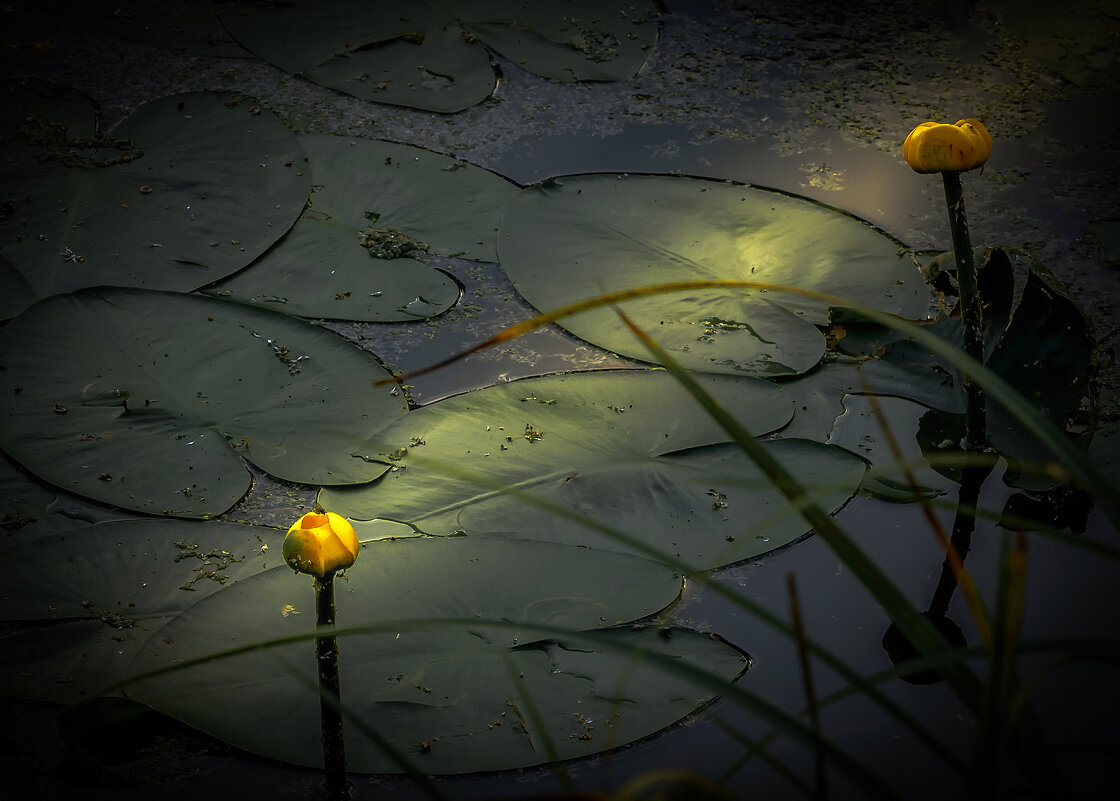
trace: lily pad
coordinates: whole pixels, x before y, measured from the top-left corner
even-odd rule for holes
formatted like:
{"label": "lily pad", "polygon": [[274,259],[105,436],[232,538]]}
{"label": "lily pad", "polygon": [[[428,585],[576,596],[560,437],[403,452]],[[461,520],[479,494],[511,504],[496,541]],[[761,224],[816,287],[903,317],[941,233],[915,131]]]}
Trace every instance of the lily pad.
{"label": "lily pad", "polygon": [[348,0],[332,3],[330,13],[324,13],[320,3],[305,0],[283,4],[245,3],[219,11],[226,27],[238,42],[265,60],[322,85],[369,100],[440,112],[457,112],[487,99],[498,83],[487,48],[496,51],[524,69],[558,81],[627,79],[636,75],[646,61],[658,34],[656,5],[648,0],[565,0],[541,4],[530,0],[409,0],[374,2]]}
{"label": "lily pad", "polygon": [[[863,491],[889,501],[911,501],[950,492],[957,484],[932,469],[925,462],[918,438],[920,422],[930,409],[903,398],[881,397],[874,400],[866,396],[846,395],[843,400],[844,414],[836,420],[829,442],[857,453],[878,469],[875,475],[869,475],[860,486]],[[893,453],[884,431],[884,425],[888,428],[915,480],[913,486]]]}
{"label": "lily pad", "polygon": [[36,476],[74,493],[139,512],[205,518],[225,511],[247,491],[251,480],[242,458],[277,477],[310,484],[363,483],[383,474],[387,466],[353,457],[354,445],[407,410],[404,401],[370,384],[389,375],[372,356],[332,333],[284,314],[209,298],[145,290],[103,288],[54,297],[38,303],[0,331],[0,354],[7,369],[0,373],[0,391],[7,399],[0,415],[0,447]]}
{"label": "lily pad", "polygon": [[0,455],[0,530],[8,536],[0,537],[0,550],[31,540],[70,529],[81,528],[100,522],[132,518],[132,514],[62,492],[55,487],[39,482],[24,472],[9,458]]}
{"label": "lily pad", "polygon": [[[348,769],[359,772],[399,772],[402,768],[359,731],[358,721],[373,728],[426,773],[448,773],[523,767],[548,761],[547,736],[563,759],[597,752],[658,731],[712,698],[710,691],[658,670],[649,653],[706,669],[723,681],[733,681],[748,666],[745,654],[710,636],[687,631],[614,629],[595,633],[596,642],[543,639],[532,627],[543,624],[577,631],[607,627],[655,612],[678,596],[681,576],[646,559],[538,542],[458,536],[369,543],[335,591],[340,626],[389,624],[387,630],[340,636],[339,641]],[[127,695],[239,747],[288,763],[322,765],[313,644],[309,639],[209,662],[129,685]],[[313,593],[307,578],[280,567],[239,582],[199,604],[155,634],[131,664],[132,676],[227,648],[314,632]],[[446,626],[429,630],[408,620],[450,620]],[[486,620],[507,620],[513,628],[486,626]],[[538,730],[533,707],[546,728]]]}
{"label": "lily pad", "polygon": [[271,566],[284,565],[280,547],[283,531],[228,523],[148,519],[99,523],[10,547],[0,562],[0,618],[9,623],[4,649],[0,649],[0,675],[6,694],[71,704],[99,693],[123,679],[132,657],[154,632],[195,603],[238,580]]}
{"label": "lily pad", "polygon": [[[229,0],[161,0],[157,4],[146,0],[86,0],[81,4],[62,3],[65,12],[74,23],[94,28],[108,34],[174,51],[182,51],[193,55],[215,57],[251,57],[250,53],[235,43],[224,29],[217,15],[217,9]],[[48,0],[50,5],[60,5],[52,0]]]}
{"label": "lily pad", "polygon": [[[932,295],[920,272],[897,244],[867,224],[823,205],[767,190],[727,183],[671,176],[567,176],[524,190],[506,212],[499,236],[499,259],[519,291],[535,306],[546,311],[611,292],[676,281],[737,280],[784,284],[839,296],[911,319],[925,318]],[[793,294],[767,290],[701,289],[623,302],[626,313],[687,368],[714,372],[772,376],[804,373],[819,361],[826,344],[817,327],[829,324],[828,303]],[[623,355],[649,360],[649,354],[611,309],[601,307],[559,321],[575,335]]]}
{"label": "lily pad", "polygon": [[6,160],[0,166],[0,182],[10,194],[0,252],[26,280],[36,298],[96,285],[130,286],[179,291],[190,291],[237,271],[257,258],[290,227],[302,210],[310,188],[310,177],[302,168],[304,155],[294,135],[273,115],[238,96],[203,93],[176,95],[144,104],[106,136],[97,134],[88,101],[68,94],[46,99],[32,86],[8,85],[12,106],[2,119]]}
{"label": "lily pad", "polygon": [[4,257],[0,255],[0,320],[10,319],[35,301],[35,297],[33,290],[25,277]]}
{"label": "lily pad", "polygon": [[[384,516],[407,521],[432,534],[517,532],[517,536],[627,551],[633,547],[495,489],[491,483],[518,489],[623,530],[646,545],[684,561],[694,570],[710,569],[775,549],[807,533],[807,526],[757,470],[670,375],[661,371],[605,371],[516,381],[443,400],[410,413],[363,447],[368,458],[392,459],[399,469],[360,489],[324,488],[319,499],[326,507],[355,519]],[[845,450],[801,439],[766,443],[804,483],[822,490],[821,504],[835,510],[858,488],[866,464]],[[707,388],[756,435],[770,431],[789,421],[792,407],[784,390],[763,380],[710,375],[703,377]],[[471,473],[487,481],[482,485],[470,479]]]}
{"label": "lily pad", "polygon": [[286,312],[312,317],[370,321],[409,320],[434,316],[450,308],[459,298],[460,288],[452,278],[408,256],[430,252],[487,261],[496,261],[496,232],[502,210],[518,190],[512,183],[479,167],[417,147],[372,140],[308,134],[299,138],[308,155],[315,187],[307,207],[290,232],[250,268],[218,284],[211,292],[255,303],[275,303]]}

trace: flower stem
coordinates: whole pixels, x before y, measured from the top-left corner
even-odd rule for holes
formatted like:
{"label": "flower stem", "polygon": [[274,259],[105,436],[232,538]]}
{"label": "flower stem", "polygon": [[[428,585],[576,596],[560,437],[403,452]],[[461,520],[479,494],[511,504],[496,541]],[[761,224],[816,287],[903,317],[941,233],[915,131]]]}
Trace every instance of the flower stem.
{"label": "flower stem", "polygon": [[[946,170],[942,173],[956,262],[963,335],[964,353],[984,364],[984,350],[982,324],[982,308],[978,290],[974,255],[967,224],[960,172]],[[985,451],[987,441],[984,390],[967,374],[964,378],[965,411],[965,449],[969,452]]]}
{"label": "flower stem", "polygon": [[319,679],[322,737],[327,798],[333,801],[350,798],[349,787],[346,778],[345,757],[338,663],[339,650],[333,631],[335,621],[334,572],[315,580],[317,621],[316,654]]}

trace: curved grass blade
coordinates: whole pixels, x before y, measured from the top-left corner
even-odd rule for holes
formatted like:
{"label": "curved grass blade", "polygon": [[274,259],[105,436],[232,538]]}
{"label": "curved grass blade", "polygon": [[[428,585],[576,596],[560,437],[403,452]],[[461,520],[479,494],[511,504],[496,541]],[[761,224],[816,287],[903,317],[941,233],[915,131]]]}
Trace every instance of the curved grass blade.
{"label": "curved grass blade", "polygon": [[[923,653],[935,653],[948,647],[942,637],[877,565],[863,552],[819,505],[807,499],[805,491],[789,472],[768,453],[688,372],[679,367],[673,358],[622,312],[618,311],[619,316],[635,335],[698,402],[721,426],[738,446],[752,459],[791,503],[798,508],[806,520],[876,599],[907,638]],[[979,706],[979,679],[971,672],[953,666],[946,679],[966,706],[975,711]]]}

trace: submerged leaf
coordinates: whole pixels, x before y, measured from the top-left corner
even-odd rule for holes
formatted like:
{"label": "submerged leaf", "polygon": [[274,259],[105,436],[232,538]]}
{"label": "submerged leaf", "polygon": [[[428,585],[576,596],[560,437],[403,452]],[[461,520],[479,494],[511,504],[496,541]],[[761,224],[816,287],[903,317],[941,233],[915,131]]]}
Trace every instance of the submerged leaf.
{"label": "submerged leaf", "polygon": [[[578,631],[606,627],[655,612],[678,596],[682,580],[672,570],[636,557],[537,542],[461,537],[372,542],[336,592],[340,627],[392,623],[387,631],[342,635],[338,641],[343,704],[348,721],[347,766],[356,772],[399,772],[401,767],[359,731],[358,722],[375,730],[426,773],[450,773],[523,767],[548,761],[545,736],[565,759],[625,744],[680,719],[713,697],[711,691],[659,670],[651,654],[705,669],[723,682],[734,680],[748,666],[745,655],[715,638],[681,630],[608,630],[568,643],[544,639],[531,627],[543,624]],[[242,748],[288,763],[321,765],[319,711],[312,644],[305,640],[209,662],[130,685],[128,695]],[[276,569],[242,581],[195,607],[155,634],[130,667],[132,676],[219,650],[315,631],[313,615],[281,615],[282,603],[311,603],[311,587],[287,569]],[[409,619],[455,621],[434,629],[408,624]],[[508,621],[514,628],[486,626],[488,620]],[[548,728],[540,732],[531,707]]]}
{"label": "submerged leaf", "polygon": [[481,168],[421,148],[365,139],[305,134],[300,140],[309,158],[315,189],[304,213],[285,238],[248,269],[214,286],[212,292],[255,303],[274,304],[285,312],[311,317],[371,321],[410,320],[431,317],[449,309],[459,298],[459,286],[451,277],[407,256],[428,253],[496,261],[496,231],[502,209],[517,192],[515,185]]}
{"label": "submerged leaf", "polygon": [[441,112],[457,112],[488,98],[497,84],[487,47],[521,67],[554,80],[619,80],[634,76],[645,62],[657,36],[656,5],[648,0],[555,0],[546,4],[524,0],[402,0],[375,2],[348,0],[332,3],[330,13],[323,13],[321,3],[304,0],[282,4],[246,2],[220,12],[225,26],[240,43],[270,63],[328,87],[370,100]]}
{"label": "submerged leaf", "polygon": [[[991,249],[978,254],[980,293],[985,303],[985,355],[987,365],[1073,436],[1088,439],[1091,381],[1096,368],[1092,327],[1084,314],[1042,264],[1024,251]],[[963,414],[962,374],[911,340],[903,339],[889,344],[861,367],[874,392],[911,398],[944,414]],[[999,404],[988,403],[988,434],[992,446],[1008,459],[1036,462],[1040,453],[1032,435]],[[1015,486],[1039,491],[1053,488],[1062,482],[1052,474],[1039,473],[1037,464],[1033,469],[1008,471],[1005,480]],[[929,327],[930,331],[954,344],[962,341],[959,316],[943,318]]]}
{"label": "submerged leaf", "polygon": [[[911,319],[925,318],[931,293],[922,276],[899,246],[865,223],[821,205],[763,189],[682,177],[585,175],[567,177],[523,191],[507,211],[499,235],[499,259],[518,289],[536,308],[546,311],[610,292],[675,281],[726,280],[770,282],[833,294]],[[687,368],[714,372],[765,375],[800,374],[816,364],[825,350],[825,340],[816,327],[829,323],[828,304],[804,296],[774,291],[717,288],[653,296],[623,303],[624,311]],[[567,318],[560,323],[577,336],[619,353],[647,360],[650,355],[609,308],[600,308]]]}
{"label": "submerged leaf", "polygon": [[208,298],[142,290],[94,289],[43,300],[0,330],[0,351],[7,369],[0,373],[0,392],[8,399],[0,415],[0,447],[38,477],[78,494],[137,511],[203,518],[224,512],[247,491],[251,477],[240,460],[244,458],[277,477],[312,484],[366,482],[380,475],[387,467],[353,456],[354,444],[405,411],[404,401],[370,385],[388,374],[372,356],[331,333],[287,315]]}
{"label": "submerged leaf", "polygon": [[296,220],[306,200],[311,181],[298,167],[305,157],[294,135],[272,114],[237,96],[194,92],[144,103],[108,135],[96,135],[87,101],[69,94],[45,99],[35,86],[8,84],[10,110],[0,118],[7,159],[0,165],[0,181],[13,200],[3,216],[27,221],[7,228],[0,250],[40,298],[88,286],[107,285],[189,291],[230,274],[247,265],[274,243]]}
{"label": "submerged leaf", "polygon": [[[360,490],[326,489],[319,495],[324,506],[357,519],[381,515],[405,520],[430,533],[496,533],[631,551],[635,548],[499,491],[493,484],[513,488],[619,528],[646,545],[678,558],[697,571],[735,562],[784,545],[806,533],[807,526],[740,451],[724,443],[726,435],[667,373],[660,371],[608,371],[516,381],[444,400],[410,413],[366,445],[369,457],[396,458],[399,469]],[[800,440],[767,443],[806,485],[822,491],[821,505],[840,507],[858,487],[865,463],[842,449]],[[773,430],[788,422],[792,409],[785,391],[771,383],[755,379],[705,375],[704,385],[756,435]]]}

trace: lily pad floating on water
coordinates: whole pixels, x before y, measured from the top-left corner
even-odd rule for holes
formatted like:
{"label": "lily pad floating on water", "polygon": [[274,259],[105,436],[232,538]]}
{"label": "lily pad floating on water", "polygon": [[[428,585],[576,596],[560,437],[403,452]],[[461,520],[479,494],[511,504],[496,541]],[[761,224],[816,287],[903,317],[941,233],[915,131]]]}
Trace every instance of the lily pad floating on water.
{"label": "lily pad floating on water", "polygon": [[308,207],[285,237],[248,269],[216,285],[211,292],[255,303],[273,303],[286,312],[310,317],[370,321],[396,321],[432,317],[448,309],[459,299],[459,285],[451,278],[411,257],[428,252],[487,261],[496,261],[496,232],[503,208],[519,190],[514,184],[481,168],[417,147],[365,139],[307,134],[299,139],[308,156],[315,185]]}
{"label": "lily pad floating on water", "polygon": [[70,704],[96,695],[124,678],[132,657],[153,633],[198,601],[244,577],[283,563],[280,545],[284,533],[273,529],[228,523],[154,519],[103,522],[10,547],[0,562],[0,618],[9,623],[9,634],[0,653],[0,677],[7,695]]}
{"label": "lily pad floating on water", "polygon": [[[543,312],[612,292],[677,281],[726,280],[769,282],[832,294],[910,319],[925,319],[933,296],[918,268],[898,244],[863,222],[819,204],[772,191],[735,184],[672,176],[580,175],[554,179],[524,190],[507,210],[499,234],[499,260],[519,291]],[[688,369],[724,373],[774,376],[804,373],[820,361],[826,342],[817,327],[829,324],[828,303],[776,290],[696,289],[623,302],[624,311]],[[598,308],[559,321],[573,334],[617,353],[648,361],[650,355],[610,308]]]}
{"label": "lily pad floating on water", "polygon": [[0,320],[5,320],[14,316],[35,301],[35,295],[27,280],[7,259],[0,255]]}
{"label": "lily pad floating on water", "polygon": [[52,297],[33,306],[0,331],[0,391],[7,399],[0,415],[0,447],[39,478],[78,494],[135,511],[198,518],[221,514],[246,493],[251,479],[242,458],[281,479],[312,484],[367,482],[382,474],[388,467],[353,456],[354,446],[407,410],[403,400],[371,384],[389,375],[372,356],[332,333],[288,315],[216,299],[147,290],[101,288]]}
{"label": "lily pad floating on water", "polygon": [[251,57],[250,53],[233,41],[220,22],[216,11],[226,0],[161,0],[157,4],[147,0],[86,0],[78,4],[47,0],[47,6],[62,6],[61,12],[67,14],[72,22],[129,40],[141,42],[167,50],[181,51],[194,55],[214,57]]}
{"label": "lily pad floating on water", "polygon": [[[431,534],[514,532],[508,535],[635,552],[644,551],[498,490],[493,484],[517,489],[617,528],[646,546],[684,561],[693,570],[711,569],[772,550],[805,535],[807,526],[778,493],[674,379],[662,370],[579,373],[516,381],[456,396],[416,410],[382,431],[358,452],[397,463],[399,469],[360,489],[325,488],[319,498],[325,507],[355,519],[383,516],[406,521]],[[806,485],[822,491],[821,506],[836,509],[851,497],[864,473],[865,462],[843,449],[804,440],[786,440],[766,443]],[[762,434],[785,425],[793,411],[784,389],[760,379],[705,375],[703,384],[753,433]]]}
{"label": "lily pad floating on water", "polygon": [[107,285],[190,291],[235,272],[256,259],[289,228],[301,212],[310,190],[310,176],[302,169],[304,154],[295,137],[276,117],[242,96],[192,93],[162,98],[142,105],[107,135],[98,134],[90,102],[72,93],[44,97],[39,86],[11,82],[5,87],[8,106],[0,118],[6,158],[0,166],[0,181],[10,198],[0,250],[39,298],[88,286]]}
{"label": "lily pad floating on water", "polygon": [[[564,760],[619,746],[672,724],[713,697],[711,690],[656,668],[658,656],[705,670],[724,683],[735,680],[748,666],[746,655],[716,638],[680,629],[608,629],[577,638],[545,637],[532,627],[546,624],[576,633],[609,627],[656,612],[677,597],[683,582],[673,570],[633,556],[538,542],[460,536],[370,543],[335,591],[342,634],[339,639],[348,768],[360,772],[400,772],[400,766],[360,732],[359,722],[374,729],[426,773],[452,773],[525,767],[548,761],[547,737]],[[320,766],[319,700],[315,688],[313,595],[308,581],[282,566],[240,581],[198,604],[156,633],[133,661],[128,696],[239,747],[289,763]],[[143,680],[143,673],[224,650],[297,634],[310,639],[254,650]],[[373,631],[345,634],[346,626],[377,626]],[[529,710],[534,707],[547,729],[541,731]],[[487,626],[490,620],[507,621],[510,627]]]}
{"label": "lily pad floating on water", "polygon": [[55,487],[38,481],[24,472],[9,458],[0,455],[0,528],[6,536],[0,539],[0,552],[17,544],[70,529],[83,528],[98,522],[133,518],[133,514],[60,491]]}
{"label": "lily pad floating on water", "polygon": [[265,60],[322,85],[369,100],[440,112],[457,112],[483,101],[493,93],[497,82],[488,47],[526,70],[559,81],[605,81],[632,78],[645,63],[658,34],[657,6],[649,0],[555,0],[546,4],[528,0],[337,0],[329,4],[300,0],[279,5],[267,2],[246,2],[220,9],[222,22],[238,42]]}

